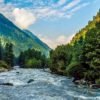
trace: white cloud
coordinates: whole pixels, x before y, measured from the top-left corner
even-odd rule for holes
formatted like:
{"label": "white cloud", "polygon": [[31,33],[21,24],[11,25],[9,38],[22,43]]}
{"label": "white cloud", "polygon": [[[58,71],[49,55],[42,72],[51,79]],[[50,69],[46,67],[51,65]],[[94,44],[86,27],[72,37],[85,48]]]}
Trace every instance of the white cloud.
{"label": "white cloud", "polygon": [[[54,4],[50,7],[44,7],[33,9],[32,10],[32,11],[35,15],[36,17],[41,18],[45,18],[45,19],[53,17],[52,18],[52,19],[63,18],[71,18],[75,12],[88,5],[87,1],[86,3],[82,3],[81,0],[74,0],[69,3],[67,3],[67,0],[59,0],[58,3]],[[58,9],[55,8],[58,7],[62,7]]]}
{"label": "white cloud", "polygon": [[0,3],[4,2],[4,0],[0,0]]}
{"label": "white cloud", "polygon": [[[82,4],[81,0],[73,0],[68,3],[67,4],[67,0],[58,0],[58,2],[56,3],[52,3],[52,0],[48,3],[52,5],[47,6],[43,6],[43,0],[41,3],[41,0],[37,1],[38,0],[33,0],[23,1],[21,0],[21,2],[18,1],[18,3],[15,3],[13,4],[10,2],[6,4],[5,5],[4,0],[0,0],[0,13],[2,13],[11,20],[17,25],[22,28],[28,28],[28,25],[29,27],[32,23],[33,25],[35,21],[39,19],[43,19],[48,20],[46,19],[53,20],[61,18],[71,18],[76,12],[77,11],[84,7],[88,5],[87,2],[83,3]],[[19,5],[24,5],[24,3],[26,4],[30,2],[33,3],[33,6],[32,6],[28,6],[24,8],[20,6],[20,8],[16,8],[19,7]],[[34,3],[39,4],[41,5],[37,7],[34,6],[35,5],[36,4]]]}
{"label": "white cloud", "polygon": [[89,5],[91,3],[88,2],[86,3],[85,3],[78,5],[74,7],[72,8],[74,9],[69,10],[63,17],[67,18],[71,18],[76,12],[85,7]]}
{"label": "white cloud", "polygon": [[47,44],[48,44],[48,46],[54,49],[55,47],[56,49],[57,43],[56,42],[47,37],[39,37],[41,40]]}
{"label": "white cloud", "polygon": [[82,1],[80,0],[74,0],[68,4],[64,7],[63,7],[62,11],[63,9],[64,11],[72,8],[77,5]]}
{"label": "white cloud", "polygon": [[12,12],[14,8],[12,4],[8,3],[10,4],[5,4],[3,0],[0,0],[3,2],[0,2],[0,13],[1,13],[11,20],[13,21],[13,17]]}
{"label": "white cloud", "polygon": [[67,37],[68,36],[62,35],[58,37],[57,40],[56,40],[59,45],[64,44],[65,44],[69,43],[72,38],[74,35],[71,35]]}
{"label": "white cloud", "polygon": [[51,39],[51,38],[44,36],[46,37],[39,35],[38,36],[41,40],[47,44],[52,48],[54,49],[59,45],[66,44],[70,42],[74,35],[75,34],[68,36],[68,37],[64,35],[59,36],[55,39]]}
{"label": "white cloud", "polygon": [[84,3],[82,4],[81,4],[78,6],[74,8],[69,12],[74,13],[84,7],[85,7],[91,3]]}
{"label": "white cloud", "polygon": [[67,37],[63,35],[62,35],[57,38],[57,42],[60,44],[66,44],[67,43],[67,39],[66,41]]}
{"label": "white cloud", "polygon": [[54,8],[57,7],[61,6],[67,2],[66,0],[59,0],[57,3],[52,5]]}
{"label": "white cloud", "polygon": [[24,29],[28,28],[28,27],[36,21],[36,17],[30,12],[29,11],[22,8],[21,9],[17,8],[16,7],[13,11],[13,15],[15,19],[15,23],[20,27]]}

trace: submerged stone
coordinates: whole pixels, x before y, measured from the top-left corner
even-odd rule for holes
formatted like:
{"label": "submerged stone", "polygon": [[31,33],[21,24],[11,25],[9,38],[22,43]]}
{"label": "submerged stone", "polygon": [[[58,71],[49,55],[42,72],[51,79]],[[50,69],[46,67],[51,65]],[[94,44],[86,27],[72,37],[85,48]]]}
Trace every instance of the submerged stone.
{"label": "submerged stone", "polygon": [[26,83],[31,83],[35,80],[31,79]]}

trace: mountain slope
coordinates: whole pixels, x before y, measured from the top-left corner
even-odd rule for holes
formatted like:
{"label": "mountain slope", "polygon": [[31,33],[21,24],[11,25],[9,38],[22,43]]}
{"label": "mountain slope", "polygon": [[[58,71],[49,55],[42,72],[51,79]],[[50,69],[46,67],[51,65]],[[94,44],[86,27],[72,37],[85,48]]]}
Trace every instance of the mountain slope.
{"label": "mountain slope", "polygon": [[28,30],[22,30],[32,38],[34,42],[37,41],[39,45],[41,45],[43,48],[48,49],[49,47],[38,38],[36,37],[38,36],[33,35],[33,33]]}
{"label": "mountain slope", "polygon": [[79,41],[81,37],[84,39],[86,35],[87,31],[95,27],[95,24],[98,22],[100,22],[100,9],[96,16],[93,17],[93,20],[88,22],[88,25],[87,25],[77,33],[76,34],[73,38],[70,44],[73,45],[74,45],[75,42]]}
{"label": "mountain slope", "polygon": [[50,48],[38,38],[32,33],[26,30],[22,30],[15,25],[9,20],[4,16],[1,14],[0,15],[0,37],[3,45],[4,47],[6,42],[10,42],[13,43],[14,47],[14,51],[15,55],[18,55],[20,52],[21,51],[27,50],[29,48],[33,48],[39,51],[40,51],[45,54],[48,55]]}

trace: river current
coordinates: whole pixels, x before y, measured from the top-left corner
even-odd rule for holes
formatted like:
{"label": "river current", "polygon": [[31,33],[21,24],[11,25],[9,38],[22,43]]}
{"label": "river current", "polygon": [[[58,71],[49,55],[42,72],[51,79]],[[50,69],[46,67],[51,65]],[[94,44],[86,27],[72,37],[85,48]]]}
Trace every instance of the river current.
{"label": "river current", "polygon": [[[19,68],[12,70],[12,71],[0,73],[0,83],[11,83],[14,85],[12,86],[0,85],[0,100],[100,100],[100,89],[91,89],[80,86],[75,85],[72,81],[72,79],[70,79],[64,76],[54,75],[56,74],[51,74],[47,68],[45,72],[43,69],[24,69]],[[30,82],[28,81],[31,80]]]}

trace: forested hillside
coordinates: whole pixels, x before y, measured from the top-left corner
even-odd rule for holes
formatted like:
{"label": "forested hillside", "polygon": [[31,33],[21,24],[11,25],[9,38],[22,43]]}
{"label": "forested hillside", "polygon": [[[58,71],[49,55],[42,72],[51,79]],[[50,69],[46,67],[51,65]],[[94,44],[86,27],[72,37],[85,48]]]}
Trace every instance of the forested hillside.
{"label": "forested hillside", "polygon": [[73,44],[74,46],[75,42],[79,41],[81,37],[85,38],[87,31],[95,27],[95,24],[98,22],[100,22],[100,11],[99,11],[96,16],[93,17],[93,20],[92,20],[87,23],[89,24],[85,26],[87,27],[85,27],[78,32],[76,34],[73,38],[71,42],[71,44]]}
{"label": "forested hillside", "polygon": [[93,17],[93,20],[88,22],[88,25],[82,29],[75,35],[70,43],[66,45],[59,46],[53,51],[51,51],[51,66],[50,68],[52,72],[56,73],[73,77],[77,80],[83,79],[92,83],[99,83],[100,81],[100,9],[99,11],[95,17]]}
{"label": "forested hillside", "polygon": [[21,51],[24,51],[30,48],[30,49],[34,48],[34,49],[39,51],[48,56],[49,54],[49,50],[51,50],[48,46],[37,37],[31,32],[26,30],[23,30],[18,27],[14,24],[8,19],[4,16],[5,15],[0,14],[0,37],[3,47],[5,47],[6,43],[10,42],[11,43],[13,44],[14,53],[17,57],[19,55]]}

